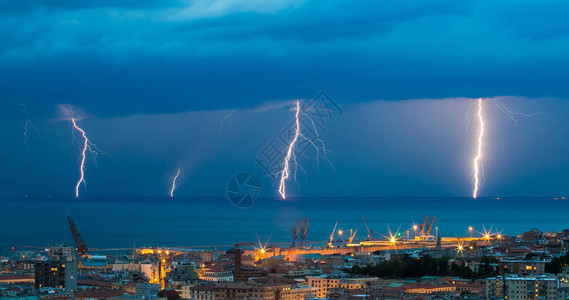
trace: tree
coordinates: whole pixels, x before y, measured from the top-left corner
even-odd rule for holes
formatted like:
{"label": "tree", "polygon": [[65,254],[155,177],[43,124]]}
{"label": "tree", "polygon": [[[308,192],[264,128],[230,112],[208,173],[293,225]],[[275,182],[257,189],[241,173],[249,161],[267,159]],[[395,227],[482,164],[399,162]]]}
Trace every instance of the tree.
{"label": "tree", "polygon": [[[462,278],[471,279],[481,278],[468,267],[464,262],[460,263],[454,263],[449,267],[449,257],[436,258],[426,255],[419,259],[415,259],[408,256],[405,256],[398,260],[385,261],[374,265],[359,266],[355,266],[350,270],[345,271],[355,275],[360,275],[373,276],[385,278],[397,278],[431,276],[457,276]],[[494,274],[495,270],[490,265],[490,261],[488,258],[486,266],[481,274]]]}
{"label": "tree", "polygon": [[167,300],[179,300],[180,298],[179,294],[174,290],[172,289],[164,289],[160,291],[159,291],[157,295],[158,298],[167,298]]}

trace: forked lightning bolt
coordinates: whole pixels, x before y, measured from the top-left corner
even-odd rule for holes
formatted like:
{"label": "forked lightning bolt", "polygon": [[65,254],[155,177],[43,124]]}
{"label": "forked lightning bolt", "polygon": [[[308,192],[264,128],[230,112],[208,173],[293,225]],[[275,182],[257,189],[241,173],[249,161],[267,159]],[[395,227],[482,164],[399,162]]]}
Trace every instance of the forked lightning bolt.
{"label": "forked lightning bolt", "polygon": [[294,158],[296,163],[296,158],[294,152],[294,147],[300,135],[300,124],[299,120],[300,108],[300,104],[298,100],[296,102],[295,125],[295,133],[293,139],[289,145],[285,158],[284,163],[283,169],[281,172],[281,176],[280,183],[278,191],[282,198],[282,199],[286,199],[286,181],[290,176],[290,158]]}
{"label": "forked lightning bolt", "polygon": [[479,132],[478,139],[477,154],[473,161],[474,175],[474,183],[473,198],[477,199],[480,184],[481,168],[481,163],[483,146],[484,128],[484,122],[482,104],[482,97],[478,101],[478,108]]}
{"label": "forked lightning bolt", "polygon": [[514,116],[532,117],[536,116],[539,112],[535,112],[531,114],[529,114],[513,111],[511,110],[498,100],[496,100],[495,103],[498,108],[509,118],[516,124],[517,124],[517,120]]}
{"label": "forked lightning bolt", "polygon": [[[320,150],[322,149],[324,158],[332,165],[326,154],[327,152],[324,142],[320,137],[317,130],[316,125],[312,117],[301,109],[299,101],[297,99],[296,104],[295,119],[294,134],[293,138],[288,147],[284,161],[283,168],[280,172],[280,182],[278,191],[282,199],[286,199],[286,181],[291,177],[290,163],[291,159],[294,160],[295,169],[294,172],[294,178],[296,181],[296,171],[299,166],[296,159],[295,146],[299,138],[301,138],[308,142],[316,151],[316,156],[317,168],[320,163]],[[300,126],[300,115],[307,117],[310,120],[315,136],[313,140],[310,139],[303,135]],[[319,148],[315,141],[321,145]]]}
{"label": "forked lightning bolt", "polygon": [[76,122],[75,119],[71,119],[72,124],[74,129],[78,131],[82,135],[83,141],[84,139],[80,159],[80,178],[77,183],[75,189],[75,195],[77,199],[79,196],[79,189],[81,184],[85,185],[85,170],[86,152],[88,151],[92,153],[96,157],[100,153],[105,153],[98,149],[96,145],[90,142],[84,130],[79,127]]}
{"label": "forked lightning bolt", "polygon": [[174,178],[173,179],[171,188],[170,193],[170,197],[174,197],[174,195],[173,195],[176,188],[176,184],[177,180],[180,175],[181,171],[179,168]]}

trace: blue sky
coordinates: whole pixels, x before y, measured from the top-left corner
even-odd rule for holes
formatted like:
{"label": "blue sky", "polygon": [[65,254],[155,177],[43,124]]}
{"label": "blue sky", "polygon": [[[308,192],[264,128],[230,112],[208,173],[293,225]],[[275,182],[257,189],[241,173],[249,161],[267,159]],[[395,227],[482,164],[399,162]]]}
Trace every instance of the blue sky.
{"label": "blue sky", "polygon": [[[89,166],[87,195],[163,195],[172,172],[182,166],[188,181],[178,190],[181,195],[223,195],[224,186],[231,175],[241,171],[257,171],[252,158],[293,116],[283,104],[299,98],[307,101],[323,90],[346,110],[324,133],[335,169],[326,165],[314,169],[311,157],[303,158],[309,172],[301,178],[293,193],[298,196],[340,195],[385,196],[470,196],[470,143],[477,130],[467,117],[474,98],[487,97],[493,125],[487,141],[486,181],[481,195],[565,195],[569,189],[567,170],[569,166],[566,117],[568,97],[569,3],[558,1],[157,1],[27,1],[3,1],[0,5],[0,118],[0,138],[5,149],[0,155],[2,195],[71,195],[77,174],[77,145],[72,143],[70,123],[61,121],[58,106],[68,103],[84,118],[80,121],[96,143],[110,155],[99,157],[97,166]],[[540,114],[512,122],[492,103],[498,99],[513,110]],[[21,141],[26,115],[22,103],[38,130],[31,133],[27,150]],[[226,123],[225,134],[220,134],[220,120],[233,110],[238,111]]]}

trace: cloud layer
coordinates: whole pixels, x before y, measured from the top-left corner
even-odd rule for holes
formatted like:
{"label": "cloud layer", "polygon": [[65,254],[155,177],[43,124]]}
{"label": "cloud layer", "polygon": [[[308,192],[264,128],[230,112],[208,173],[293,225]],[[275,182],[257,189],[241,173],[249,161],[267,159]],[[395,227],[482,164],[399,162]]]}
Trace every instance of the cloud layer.
{"label": "cloud layer", "polygon": [[82,1],[76,4],[65,1],[4,1],[0,6],[0,86],[0,101],[7,106],[24,103],[46,113],[61,103],[74,104],[96,115],[113,116],[252,107],[269,100],[310,98],[322,89],[345,103],[387,99],[499,96],[504,95],[569,98],[565,81],[568,75],[569,25],[566,16],[569,4],[561,1],[358,1],[334,1],[325,3],[313,1],[147,1]]}
{"label": "cloud layer", "polygon": [[[472,189],[472,163],[478,126],[476,122],[476,99],[450,98],[446,99],[418,99],[406,101],[378,101],[356,104],[342,104],[344,114],[328,123],[320,133],[326,144],[333,167],[323,162],[316,168],[315,151],[308,149],[299,160],[306,172],[298,171],[298,184],[290,183],[287,193],[293,197],[330,196],[470,196]],[[285,108],[266,110],[237,110],[227,118],[231,111],[198,111],[176,114],[161,114],[106,118],[90,118],[79,121],[81,127],[85,129],[91,141],[108,154],[99,157],[96,165],[89,157],[86,171],[87,188],[81,191],[82,196],[167,196],[173,176],[180,167],[187,182],[182,182],[176,192],[178,196],[224,196],[226,185],[230,177],[239,172],[251,172],[263,179],[264,195],[270,197],[276,196],[276,188],[257,166],[254,158],[271,141],[279,142],[278,135],[292,119],[294,113]],[[484,99],[486,130],[483,161],[485,177],[480,196],[555,196],[568,194],[569,144],[569,127],[563,126],[569,106],[567,100],[512,98]],[[0,172],[0,195],[7,196],[72,196],[78,173],[79,144],[73,143],[71,125],[67,122],[35,122],[38,132],[30,132],[27,149],[22,141],[23,122],[13,122],[0,137],[3,147],[0,157],[5,172]],[[515,123],[494,104],[498,100],[513,111],[538,114],[532,117],[518,116]]]}

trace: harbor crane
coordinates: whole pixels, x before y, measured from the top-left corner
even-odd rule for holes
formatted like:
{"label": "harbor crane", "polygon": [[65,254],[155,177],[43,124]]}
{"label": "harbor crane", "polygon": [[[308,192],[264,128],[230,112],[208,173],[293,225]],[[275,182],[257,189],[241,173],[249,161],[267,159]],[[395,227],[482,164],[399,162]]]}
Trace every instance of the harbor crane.
{"label": "harbor crane", "polygon": [[429,220],[428,216],[424,215],[423,223],[419,225],[420,232],[419,230],[420,235],[415,239],[424,240],[432,240],[435,238],[431,233],[432,228],[435,223],[439,224],[438,223],[435,216],[434,215],[430,221]]}
{"label": "harbor crane", "polygon": [[70,228],[76,248],[78,253],[81,257],[85,256],[88,250],[88,247],[85,241],[74,222],[73,221],[67,213],[67,217]]}
{"label": "harbor crane", "polygon": [[302,232],[301,236],[301,240],[299,246],[301,248],[303,247],[307,237],[307,230],[309,229],[310,225],[308,217],[305,220],[304,225],[300,228]]}
{"label": "harbor crane", "polygon": [[335,234],[338,223],[338,221],[336,221],[335,225],[333,229],[333,230],[330,235],[328,244],[326,245],[331,248],[335,247],[334,246],[333,244],[334,234]]}
{"label": "harbor crane", "polygon": [[[353,233],[351,232],[352,233],[349,238],[348,241],[347,245],[351,245],[358,231],[357,227],[356,229]],[[352,231],[351,229],[350,231]]]}
{"label": "harbor crane", "polygon": [[371,241],[373,241],[373,233],[369,226],[368,225],[366,220],[364,216],[362,216],[364,223],[368,233],[368,239],[366,240]]}
{"label": "harbor crane", "polygon": [[302,226],[302,222],[303,222],[301,218],[299,218],[295,227],[292,228],[292,244],[291,248],[297,247],[296,246],[296,244],[298,240],[298,236]]}

